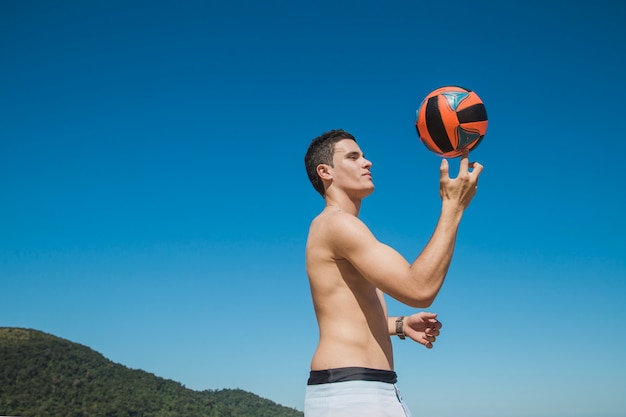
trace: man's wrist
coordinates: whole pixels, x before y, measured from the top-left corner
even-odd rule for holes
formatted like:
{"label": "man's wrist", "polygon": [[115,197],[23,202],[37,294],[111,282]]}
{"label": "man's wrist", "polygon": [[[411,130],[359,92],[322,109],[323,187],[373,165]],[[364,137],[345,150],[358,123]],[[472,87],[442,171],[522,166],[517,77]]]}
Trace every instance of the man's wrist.
{"label": "man's wrist", "polygon": [[456,202],[449,200],[442,201],[441,212],[440,217],[444,219],[453,223],[458,223],[460,222],[466,207],[461,206]]}
{"label": "man's wrist", "polygon": [[402,340],[404,340],[406,336],[403,329],[404,325],[404,316],[399,316],[395,321],[395,325],[396,335]]}

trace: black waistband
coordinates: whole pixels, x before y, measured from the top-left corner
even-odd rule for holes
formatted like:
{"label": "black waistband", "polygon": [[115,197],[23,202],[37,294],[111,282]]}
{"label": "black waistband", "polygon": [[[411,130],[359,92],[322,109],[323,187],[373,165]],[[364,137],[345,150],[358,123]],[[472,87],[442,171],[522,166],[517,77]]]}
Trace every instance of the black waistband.
{"label": "black waistband", "polygon": [[310,372],[310,376],[307,385],[317,385],[329,383],[351,381],[374,381],[395,384],[397,381],[397,376],[395,371],[374,369],[358,367],[346,367],[344,368],[337,368],[325,370],[315,370]]}

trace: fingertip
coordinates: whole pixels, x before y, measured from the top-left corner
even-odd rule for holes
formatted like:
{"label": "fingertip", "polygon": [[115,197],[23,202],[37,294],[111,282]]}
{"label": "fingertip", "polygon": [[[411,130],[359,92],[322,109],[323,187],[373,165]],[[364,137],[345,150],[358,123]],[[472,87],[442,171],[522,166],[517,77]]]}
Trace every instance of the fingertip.
{"label": "fingertip", "polygon": [[483,165],[478,162],[474,161],[475,162],[471,162],[469,166],[472,170],[478,173],[480,173],[483,169]]}

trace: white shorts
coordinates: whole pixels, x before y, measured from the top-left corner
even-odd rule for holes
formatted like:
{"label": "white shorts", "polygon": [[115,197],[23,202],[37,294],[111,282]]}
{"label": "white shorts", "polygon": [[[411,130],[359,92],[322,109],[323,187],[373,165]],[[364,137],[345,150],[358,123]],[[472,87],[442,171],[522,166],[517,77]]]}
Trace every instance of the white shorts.
{"label": "white shorts", "polygon": [[317,385],[307,385],[304,407],[304,417],[411,417],[411,413],[402,398],[396,384],[374,381],[346,381],[321,384]]}

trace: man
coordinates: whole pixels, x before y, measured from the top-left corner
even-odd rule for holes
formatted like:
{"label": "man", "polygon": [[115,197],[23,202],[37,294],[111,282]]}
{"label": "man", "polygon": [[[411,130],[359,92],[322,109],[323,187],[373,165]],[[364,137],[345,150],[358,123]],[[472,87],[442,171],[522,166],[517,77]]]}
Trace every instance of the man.
{"label": "man", "polygon": [[392,351],[391,336],[407,337],[431,349],[442,326],[433,313],[422,312],[406,317],[388,317],[384,293],[412,307],[426,308],[431,305],[441,287],[450,264],[461,217],[475,194],[482,167],[479,163],[469,163],[466,155],[461,159],[459,176],[451,180],[447,160],[442,161],[440,171],[441,214],[433,235],[419,256],[410,264],[396,251],[378,241],[358,216],[362,200],[374,191],[371,171],[372,163],[365,158],[353,135],[343,130],[333,130],[313,139],[305,157],[307,173],[314,187],[325,198],[325,208],[311,223],[306,248],[306,267],[320,334],[319,343],[313,357],[305,401],[305,417],[368,417],[403,417],[411,415],[397,390]]}

